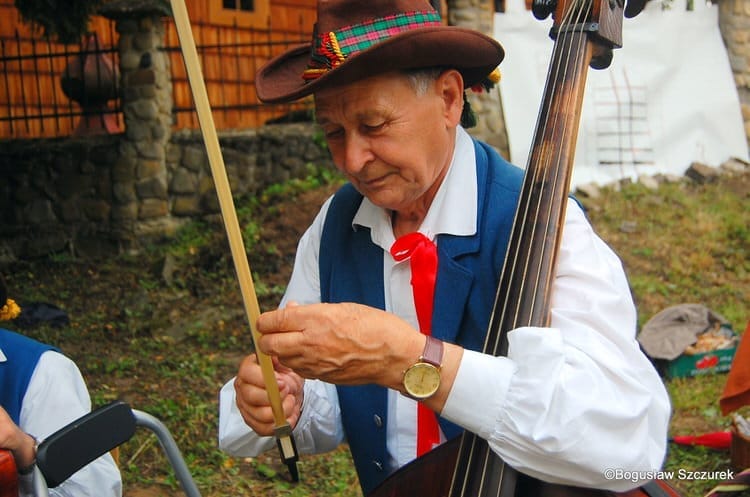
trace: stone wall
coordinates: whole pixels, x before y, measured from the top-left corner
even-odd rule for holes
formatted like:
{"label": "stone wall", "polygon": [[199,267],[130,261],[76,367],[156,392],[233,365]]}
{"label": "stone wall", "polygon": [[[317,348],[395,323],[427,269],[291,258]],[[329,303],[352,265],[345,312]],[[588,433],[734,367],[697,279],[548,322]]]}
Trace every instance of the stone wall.
{"label": "stone wall", "polygon": [[[172,133],[172,87],[168,55],[164,52],[165,35],[164,16],[169,14],[162,3],[143,0],[115,0],[106,4],[101,13],[115,20],[118,34],[121,91],[125,130],[122,135],[48,140],[6,141],[0,150],[0,261],[39,256],[60,251],[69,251],[78,255],[93,255],[134,248],[150,240],[171,235],[189,219],[216,216],[220,211],[203,139],[198,130]],[[308,174],[310,166],[331,167],[328,150],[315,144],[316,128],[311,124],[266,126],[255,130],[220,133],[220,145],[232,192],[235,197],[260,191],[270,185]]]}
{"label": "stone wall", "polygon": [[[80,255],[95,255],[135,248],[151,240],[173,234],[178,227],[194,218],[215,217],[220,211],[202,138],[198,132],[180,132],[172,136],[165,147],[164,162],[166,171],[163,178],[153,175],[153,161],[142,161],[139,167],[122,168],[122,149],[127,140],[124,136],[105,136],[58,140],[22,140],[5,142],[0,149],[0,250],[0,263],[65,251]],[[220,143],[228,176],[234,197],[256,193],[273,184],[307,175],[311,167],[332,167],[327,150],[317,145],[314,135],[317,131],[312,125],[295,124],[267,126],[256,130],[221,134]],[[122,185],[136,185],[132,190]]]}
{"label": "stone wall", "polygon": [[[171,133],[172,102],[169,63],[163,49],[164,39],[163,12],[156,3],[143,0],[113,0],[102,13],[116,20],[119,42],[122,97],[126,129],[123,135],[57,140],[9,141],[0,146],[0,253],[0,262],[20,257],[34,257],[66,249],[80,255],[134,247],[154,237],[170,236],[184,222],[195,217],[214,216],[220,212],[202,139],[198,131]],[[315,145],[313,125],[270,126],[241,132],[221,133],[221,149],[234,195],[252,194],[272,184],[308,174],[308,165],[331,166],[327,150]],[[750,137],[750,0],[720,0],[720,24],[735,75],[748,135]],[[468,94],[479,125],[469,131],[508,156],[507,136],[498,90],[488,94]],[[493,35],[494,0],[448,0],[449,23],[472,28]]]}
{"label": "stone wall", "polygon": [[740,101],[745,128],[746,136],[750,143],[750,0],[719,0],[719,25],[734,75]]}

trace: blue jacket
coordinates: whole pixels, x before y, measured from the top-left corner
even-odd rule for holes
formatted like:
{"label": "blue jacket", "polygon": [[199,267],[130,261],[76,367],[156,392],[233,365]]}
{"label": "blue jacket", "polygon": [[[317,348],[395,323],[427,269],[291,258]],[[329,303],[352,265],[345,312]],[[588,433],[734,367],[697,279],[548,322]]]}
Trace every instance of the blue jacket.
{"label": "blue jacket", "polygon": [[20,421],[20,414],[23,400],[30,380],[40,357],[44,352],[58,349],[5,329],[0,328],[0,348],[8,359],[0,364],[0,404],[6,410],[13,421],[18,425]]}
{"label": "blue jacket", "polygon": [[[489,146],[475,140],[478,192],[477,233],[473,236],[438,235],[438,263],[432,333],[436,338],[474,350],[482,350],[511,230],[523,178],[523,171],[504,160]],[[321,296],[323,302],[357,302],[384,310],[383,250],[371,241],[369,228],[352,229],[352,221],[362,201],[362,196],[350,185],[346,185],[334,195],[324,224],[319,257]],[[387,389],[376,385],[338,386],[338,392],[344,428],[363,492],[366,496],[396,468],[387,468],[386,432],[387,416]],[[459,435],[462,428],[440,418],[441,429],[449,439]]]}

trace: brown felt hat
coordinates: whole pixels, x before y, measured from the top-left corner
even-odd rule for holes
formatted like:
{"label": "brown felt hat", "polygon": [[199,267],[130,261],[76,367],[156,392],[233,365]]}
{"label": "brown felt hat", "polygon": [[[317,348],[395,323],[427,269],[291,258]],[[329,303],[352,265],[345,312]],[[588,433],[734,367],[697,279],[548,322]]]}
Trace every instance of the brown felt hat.
{"label": "brown felt hat", "polygon": [[272,59],[259,70],[256,79],[256,90],[260,100],[267,103],[290,102],[332,85],[344,84],[393,70],[439,67],[455,68],[462,73],[467,88],[479,83],[497,67],[504,57],[504,50],[496,40],[475,30],[443,25],[439,15],[426,0],[318,0],[318,13],[312,43],[294,48]]}

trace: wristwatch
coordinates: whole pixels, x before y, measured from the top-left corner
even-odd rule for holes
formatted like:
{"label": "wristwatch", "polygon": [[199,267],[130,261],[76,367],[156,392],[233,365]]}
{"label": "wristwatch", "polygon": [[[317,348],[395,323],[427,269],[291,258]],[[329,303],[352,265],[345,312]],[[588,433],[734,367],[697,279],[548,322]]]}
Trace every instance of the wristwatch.
{"label": "wristwatch", "polygon": [[404,372],[403,381],[404,388],[408,396],[418,400],[423,400],[428,398],[436,393],[440,385],[441,378],[440,373],[443,355],[443,345],[442,341],[436,339],[431,336],[427,336],[425,346],[421,357]]}

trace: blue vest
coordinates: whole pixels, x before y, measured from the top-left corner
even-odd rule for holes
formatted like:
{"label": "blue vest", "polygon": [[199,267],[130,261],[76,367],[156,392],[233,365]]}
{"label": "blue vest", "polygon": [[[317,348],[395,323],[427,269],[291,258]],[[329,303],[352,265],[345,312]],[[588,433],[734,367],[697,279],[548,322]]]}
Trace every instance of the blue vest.
{"label": "blue vest", "polygon": [[0,328],[0,348],[6,356],[7,360],[0,363],[0,404],[6,410],[13,421],[18,425],[20,421],[20,414],[23,400],[30,380],[42,353],[51,350],[58,350],[53,347],[34,340],[5,329]]}
{"label": "blue vest", "polygon": [[[446,342],[457,343],[470,350],[482,350],[511,230],[523,178],[523,171],[504,160],[489,146],[475,140],[478,192],[477,234],[470,236],[439,235],[436,241],[438,249],[438,267],[433,314],[433,336]],[[384,310],[383,250],[371,241],[370,230],[362,227],[352,228],[352,221],[363,198],[349,183],[335,194],[325,220],[321,243],[319,261],[321,296],[323,302],[357,302]],[[376,385],[337,386],[344,428],[363,492],[366,496],[396,468],[387,468],[386,432],[387,416],[387,389]],[[459,435],[463,429],[440,418],[441,429],[449,439]]]}

